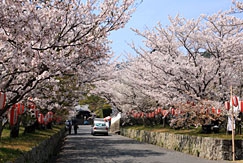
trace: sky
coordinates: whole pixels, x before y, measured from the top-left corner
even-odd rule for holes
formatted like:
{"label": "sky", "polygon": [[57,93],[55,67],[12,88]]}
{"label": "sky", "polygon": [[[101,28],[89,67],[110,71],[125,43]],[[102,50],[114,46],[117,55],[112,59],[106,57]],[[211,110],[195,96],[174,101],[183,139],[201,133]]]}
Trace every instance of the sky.
{"label": "sky", "polygon": [[184,17],[188,19],[197,18],[202,14],[211,15],[220,11],[228,10],[232,5],[232,0],[142,0],[142,2],[137,8],[135,12],[133,13],[131,18],[124,28],[112,32],[109,38],[112,42],[111,47],[114,52],[116,57],[121,55],[120,60],[126,60],[124,56],[127,52],[128,53],[135,55],[135,53],[128,44],[134,42],[138,46],[142,46],[142,41],[141,37],[137,36],[131,29],[132,28],[138,29],[143,32],[147,28],[151,29],[156,26],[159,21],[163,26],[170,25],[168,17],[170,15],[173,19],[178,13],[182,17]]}

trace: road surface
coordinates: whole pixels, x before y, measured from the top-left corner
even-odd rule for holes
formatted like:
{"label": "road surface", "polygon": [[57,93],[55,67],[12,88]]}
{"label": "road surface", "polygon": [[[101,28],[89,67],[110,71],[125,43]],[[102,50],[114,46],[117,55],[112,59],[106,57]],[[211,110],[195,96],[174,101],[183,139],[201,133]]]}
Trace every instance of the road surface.
{"label": "road surface", "polygon": [[153,145],[139,142],[129,138],[119,135],[115,135],[109,134],[109,136],[98,135],[94,136],[90,134],[90,125],[80,125],[78,129],[78,133],[79,134],[75,135],[73,129],[71,135],[67,135],[63,145],[60,152],[51,162],[60,163],[229,163],[229,161],[217,161],[207,160],[190,155],[162,148],[158,146]]}

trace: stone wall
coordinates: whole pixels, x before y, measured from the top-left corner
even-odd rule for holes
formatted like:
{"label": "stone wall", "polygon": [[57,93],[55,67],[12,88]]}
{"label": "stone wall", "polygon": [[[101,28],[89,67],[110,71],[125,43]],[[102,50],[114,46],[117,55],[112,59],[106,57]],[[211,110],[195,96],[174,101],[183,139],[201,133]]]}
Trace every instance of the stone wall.
{"label": "stone wall", "polygon": [[[153,132],[147,131],[121,128],[121,135],[135,139],[135,140],[160,146],[164,148],[170,149],[197,156],[203,158],[211,160],[232,160],[232,140],[227,140],[215,138],[205,137],[192,136],[179,134],[175,134],[158,132]],[[242,160],[243,158],[243,140],[235,140],[235,146],[236,160]]]}
{"label": "stone wall", "polygon": [[14,163],[44,163],[48,162],[50,158],[54,155],[58,153],[59,149],[59,147],[63,141],[63,139],[65,136],[65,128],[64,128],[58,133],[57,133],[48,139],[44,141],[37,146],[33,148],[30,151],[23,153],[23,155],[15,160]]}

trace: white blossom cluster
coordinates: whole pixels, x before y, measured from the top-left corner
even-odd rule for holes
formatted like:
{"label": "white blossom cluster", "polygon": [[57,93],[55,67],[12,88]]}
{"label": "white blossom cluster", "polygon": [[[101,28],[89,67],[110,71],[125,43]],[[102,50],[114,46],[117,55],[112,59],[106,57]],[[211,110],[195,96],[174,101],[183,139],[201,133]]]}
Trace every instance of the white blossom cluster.
{"label": "white blossom cluster", "polygon": [[230,87],[233,86],[233,93],[238,96],[242,96],[243,86],[243,19],[240,18],[240,13],[232,15],[232,11],[243,11],[242,3],[238,2],[233,2],[236,4],[234,10],[227,11],[223,12],[221,11],[212,15],[202,15],[197,19],[188,20],[178,15],[174,18],[169,17],[170,25],[165,27],[160,23],[152,29],[141,31],[134,29],[132,30],[144,39],[144,46],[138,47],[134,44],[130,44],[138,56],[132,57],[128,56],[127,62],[118,63],[116,66],[110,65],[114,70],[109,79],[95,83],[96,87],[93,92],[107,97],[120,111],[125,112],[135,109],[139,111],[146,111],[157,105],[165,107],[168,105],[181,104],[191,101],[196,103],[197,105],[201,105],[202,101],[211,101],[210,107],[216,107],[223,110],[224,108],[223,103],[230,99]]}
{"label": "white blossom cluster", "polygon": [[43,108],[60,107],[60,105],[69,106],[78,101],[77,97],[81,95],[81,91],[84,87],[85,83],[89,83],[96,80],[100,77],[98,70],[100,66],[107,63],[112,54],[109,46],[110,42],[107,38],[111,31],[124,27],[134,10],[134,0],[101,0],[89,0],[85,1],[69,0],[39,0],[35,1],[23,0],[19,1],[7,0],[0,0],[0,91],[7,94],[7,99],[5,107],[0,112],[0,116],[5,114],[12,105],[18,102],[26,100],[28,96],[35,98],[38,105]]}

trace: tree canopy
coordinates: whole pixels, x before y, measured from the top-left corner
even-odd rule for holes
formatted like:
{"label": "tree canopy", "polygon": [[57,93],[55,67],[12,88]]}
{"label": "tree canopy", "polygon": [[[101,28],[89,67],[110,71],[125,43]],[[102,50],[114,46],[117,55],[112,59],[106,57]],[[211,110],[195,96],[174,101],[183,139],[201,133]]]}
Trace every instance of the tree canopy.
{"label": "tree canopy", "polygon": [[125,112],[133,110],[148,111],[157,106],[162,106],[186,104],[189,101],[200,105],[204,103],[206,107],[211,100],[210,107],[214,106],[220,108],[224,107],[224,102],[230,99],[230,87],[233,86],[235,95],[242,96],[243,57],[242,48],[243,21],[239,15],[242,11],[243,4],[239,2],[234,2],[235,7],[228,11],[220,12],[210,15],[202,15],[196,19],[188,20],[178,15],[175,18],[169,17],[170,25],[163,27],[160,23],[152,29],[141,31],[134,29],[132,30],[144,39],[144,46],[138,47],[133,44],[130,45],[138,55],[133,57],[129,56],[127,61],[114,65],[110,65],[113,69],[112,77],[103,81],[96,82],[96,88],[93,92],[109,98],[121,111]]}
{"label": "tree canopy", "polygon": [[[73,0],[56,0],[24,1],[2,0],[0,3],[0,21],[1,25],[0,30],[0,90],[8,95],[5,107],[0,112],[0,116],[5,115],[10,107],[14,104],[25,100],[29,97],[33,97],[36,101],[40,101],[44,98],[47,102],[39,102],[39,105],[43,105],[49,102],[55,102],[57,106],[63,101],[71,89],[81,89],[84,85],[98,79],[100,75],[97,70],[99,66],[107,63],[112,55],[109,45],[110,41],[107,38],[111,31],[117,30],[125,25],[133,11],[134,7],[134,0],[128,0],[123,1],[117,0],[113,1],[105,0],[100,1],[96,0],[79,1]],[[70,98],[66,103],[72,104],[78,101],[74,98]],[[55,97],[60,94],[59,100],[54,101],[51,97]],[[61,82],[68,79],[73,82]],[[79,90],[74,91],[81,92]]]}

